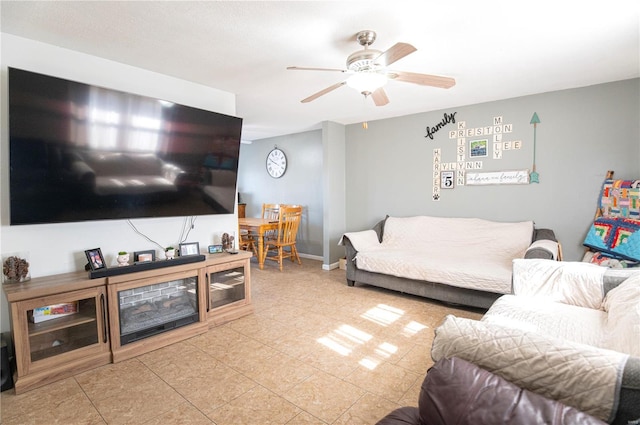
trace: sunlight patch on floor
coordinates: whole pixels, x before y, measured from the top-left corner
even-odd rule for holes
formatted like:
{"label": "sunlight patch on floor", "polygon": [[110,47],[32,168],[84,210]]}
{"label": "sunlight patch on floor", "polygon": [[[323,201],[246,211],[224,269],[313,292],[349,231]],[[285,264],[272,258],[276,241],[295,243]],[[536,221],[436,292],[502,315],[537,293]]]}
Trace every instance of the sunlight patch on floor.
{"label": "sunlight patch on floor", "polygon": [[362,366],[370,370],[373,370],[384,361],[390,358],[394,354],[398,351],[398,347],[388,342],[384,342],[373,349],[374,354],[363,358],[358,363]]}
{"label": "sunlight patch on floor", "polygon": [[[372,340],[373,335],[348,324],[342,324],[336,329],[332,331],[327,335],[317,339],[317,342],[332,350],[338,354],[346,357],[352,354],[357,347],[363,346]],[[385,327],[392,324],[401,318],[405,314],[404,310],[384,304],[378,304],[361,315],[361,317]],[[358,363],[362,366],[370,370],[374,370],[378,365],[398,352],[398,346],[388,342],[383,342],[372,348],[372,353],[362,358]],[[413,335],[428,327],[415,321],[410,321],[401,331],[403,335],[408,336]]]}
{"label": "sunlight patch on floor", "polygon": [[381,362],[377,360],[370,357],[366,357],[359,361],[360,365],[370,370],[374,370],[380,363]]}
{"label": "sunlight patch on floor", "polygon": [[343,356],[347,356],[351,354],[352,350],[351,348],[347,347],[334,339],[330,336],[325,336],[327,337],[322,337],[317,340],[317,342]]}
{"label": "sunlight patch on floor", "polygon": [[372,335],[353,327],[349,325],[343,324],[334,332],[338,335],[346,338],[358,344],[362,344],[368,341],[372,338]]}
{"label": "sunlight patch on floor", "polygon": [[378,304],[377,306],[371,309],[364,313],[361,317],[370,320],[383,326],[387,326],[391,324],[397,320],[404,315],[405,311],[385,304]]}
{"label": "sunlight patch on floor", "polygon": [[415,321],[411,321],[403,328],[402,333],[403,336],[411,337],[412,336],[423,330],[428,328],[428,326],[422,324]]}
{"label": "sunlight patch on floor", "polygon": [[338,328],[330,333],[329,335],[319,338],[317,342],[334,351],[344,356],[350,355],[354,348],[367,342],[373,337],[372,335],[347,324],[343,324]]}
{"label": "sunlight patch on floor", "polygon": [[392,355],[396,353],[398,351],[398,347],[394,345],[387,342],[384,342],[378,346],[375,350],[375,353],[381,356],[381,357],[388,358]]}

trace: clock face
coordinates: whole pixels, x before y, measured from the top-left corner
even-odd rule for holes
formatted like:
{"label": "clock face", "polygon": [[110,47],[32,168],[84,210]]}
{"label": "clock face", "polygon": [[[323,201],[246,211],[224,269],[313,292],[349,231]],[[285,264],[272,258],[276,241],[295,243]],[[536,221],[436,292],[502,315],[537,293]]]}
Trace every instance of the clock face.
{"label": "clock face", "polygon": [[277,178],[281,177],[285,173],[287,166],[287,160],[284,152],[279,149],[275,148],[268,154],[266,162],[266,167],[268,172],[271,177]]}

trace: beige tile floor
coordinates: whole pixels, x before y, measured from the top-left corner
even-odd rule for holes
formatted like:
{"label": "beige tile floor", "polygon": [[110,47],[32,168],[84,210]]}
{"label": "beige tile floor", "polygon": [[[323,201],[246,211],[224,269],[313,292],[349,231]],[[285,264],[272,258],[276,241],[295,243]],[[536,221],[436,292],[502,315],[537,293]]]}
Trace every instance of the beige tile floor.
{"label": "beige tile floor", "polygon": [[219,425],[270,424],[302,425],[307,424],[373,424],[394,408],[405,405],[416,405],[420,386],[427,370],[432,364],[429,352],[434,330],[447,314],[478,319],[483,311],[455,308],[427,300],[365,286],[347,287],[344,270],[323,271],[320,262],[305,259],[302,266],[286,262],[284,272],[278,271],[276,264],[266,264],[262,271],[252,259],[252,297],[255,313],[192,338],[120,363],[107,365],[17,396],[11,390],[1,393],[1,424],[215,424]]}

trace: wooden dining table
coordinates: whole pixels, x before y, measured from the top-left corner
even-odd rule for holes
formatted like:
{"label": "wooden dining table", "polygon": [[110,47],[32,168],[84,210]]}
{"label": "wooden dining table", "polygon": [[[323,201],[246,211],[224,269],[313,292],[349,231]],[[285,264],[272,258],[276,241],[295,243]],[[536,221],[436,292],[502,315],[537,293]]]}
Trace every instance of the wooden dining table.
{"label": "wooden dining table", "polygon": [[264,236],[267,231],[278,229],[278,220],[250,217],[246,218],[238,218],[239,230],[246,230],[250,233],[258,234],[257,242],[258,244],[258,263],[261,270],[264,266],[263,251],[264,253]]}

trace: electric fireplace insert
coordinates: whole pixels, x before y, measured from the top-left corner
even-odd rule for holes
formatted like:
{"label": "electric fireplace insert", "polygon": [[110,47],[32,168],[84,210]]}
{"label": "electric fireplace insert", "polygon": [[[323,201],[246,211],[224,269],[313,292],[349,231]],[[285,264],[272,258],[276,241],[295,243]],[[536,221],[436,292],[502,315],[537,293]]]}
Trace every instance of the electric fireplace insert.
{"label": "electric fireplace insert", "polygon": [[164,332],[194,323],[199,321],[198,302],[198,279],[196,275],[186,278],[132,288],[118,291],[120,334],[120,344],[123,345]]}

